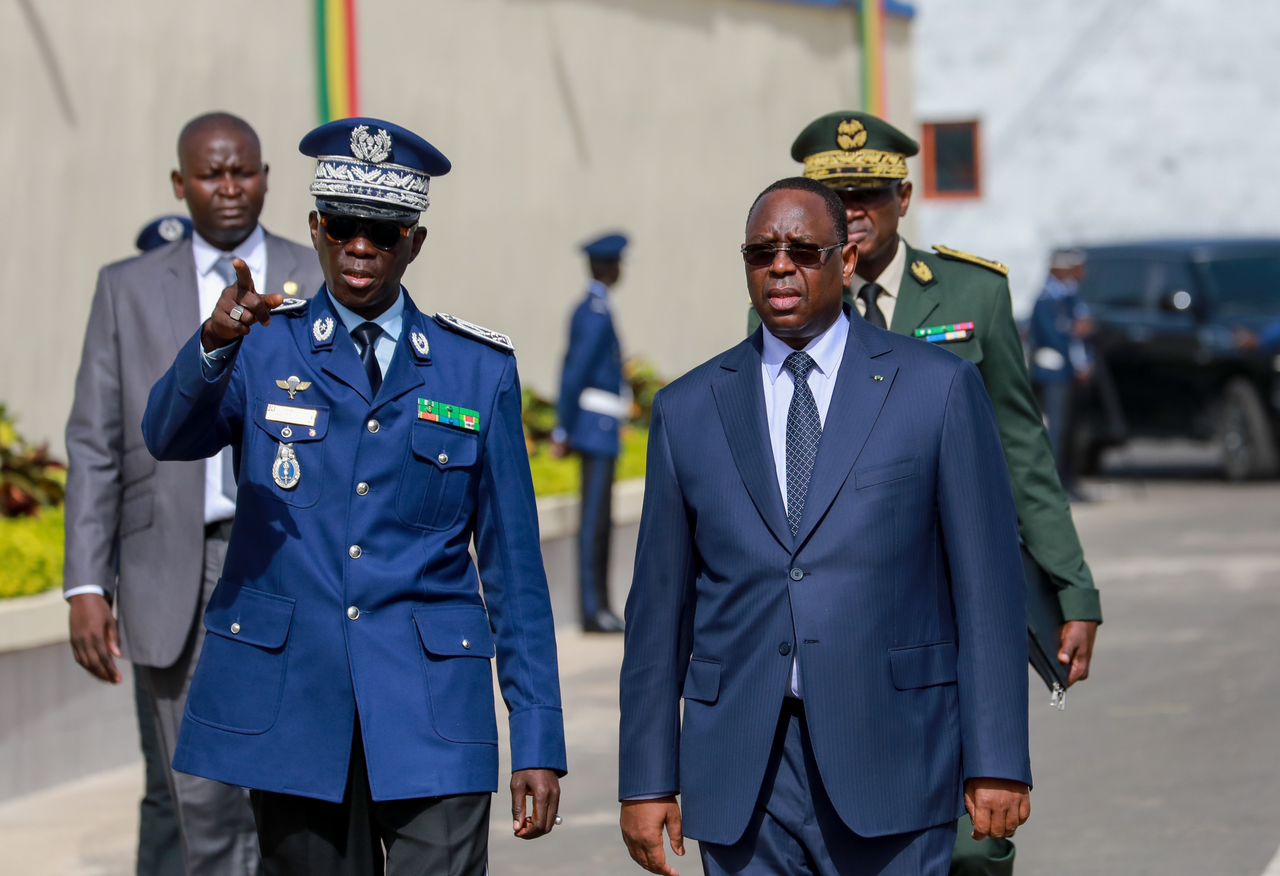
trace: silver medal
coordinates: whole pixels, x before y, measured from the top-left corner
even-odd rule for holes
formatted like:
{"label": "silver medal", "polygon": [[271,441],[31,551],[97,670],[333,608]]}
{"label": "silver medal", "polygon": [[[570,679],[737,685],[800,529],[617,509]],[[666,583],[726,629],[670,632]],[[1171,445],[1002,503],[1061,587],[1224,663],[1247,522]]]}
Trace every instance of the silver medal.
{"label": "silver medal", "polygon": [[277,486],[284,490],[292,490],[299,484],[301,475],[300,465],[291,444],[281,442],[272,469],[272,477]]}

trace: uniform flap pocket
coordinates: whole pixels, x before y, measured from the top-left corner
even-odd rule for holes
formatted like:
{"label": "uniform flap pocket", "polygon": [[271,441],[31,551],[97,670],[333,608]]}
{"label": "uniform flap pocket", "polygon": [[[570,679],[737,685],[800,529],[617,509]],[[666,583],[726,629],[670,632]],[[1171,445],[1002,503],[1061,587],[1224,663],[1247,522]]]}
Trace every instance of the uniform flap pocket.
{"label": "uniform flap pocket", "polygon": [[955,683],[957,679],[957,651],[955,643],[950,641],[922,645],[888,649],[893,683],[897,690],[906,690]]}
{"label": "uniform flap pocket", "polygon": [[261,398],[255,399],[253,420],[256,424],[275,439],[284,443],[303,443],[321,440],[325,437],[329,421],[329,411],[328,407],[307,405],[299,397],[296,401],[280,400],[270,402]]}
{"label": "uniform flap pocket", "polygon": [[205,628],[209,633],[264,648],[274,649],[282,647],[288,635],[296,600],[242,586],[237,588],[220,582],[205,613]]}
{"label": "uniform flap pocket", "polygon": [[145,445],[141,445],[123,452],[121,486],[127,488],[151,476],[155,472],[157,463]]}
{"label": "uniform flap pocket", "polygon": [[478,434],[451,427],[424,421],[413,423],[412,430],[411,443],[414,454],[442,469],[448,469],[473,466],[477,459],[479,439]]}
{"label": "uniform flap pocket", "polygon": [[721,664],[717,661],[694,657],[689,662],[682,695],[684,699],[708,703],[715,703],[719,694],[721,671]]}
{"label": "uniform flap pocket", "polygon": [[917,461],[915,457],[867,467],[854,470],[856,487],[860,489],[870,486],[908,477],[916,473]]}
{"label": "uniform flap pocket", "polygon": [[482,606],[436,606],[414,609],[413,615],[423,646],[428,653],[439,656],[469,656],[489,659],[495,657],[495,646],[486,611]]}

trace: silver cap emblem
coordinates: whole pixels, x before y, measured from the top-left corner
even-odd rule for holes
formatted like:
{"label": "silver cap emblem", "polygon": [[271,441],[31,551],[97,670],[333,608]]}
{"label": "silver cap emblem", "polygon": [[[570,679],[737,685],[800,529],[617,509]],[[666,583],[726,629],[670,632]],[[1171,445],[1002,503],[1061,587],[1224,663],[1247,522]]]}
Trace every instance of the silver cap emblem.
{"label": "silver cap emblem", "polygon": [[368,125],[361,125],[353,128],[350,144],[353,157],[374,164],[378,164],[384,161],[389,157],[392,145],[389,133],[384,129],[379,129],[376,134],[370,134]]}

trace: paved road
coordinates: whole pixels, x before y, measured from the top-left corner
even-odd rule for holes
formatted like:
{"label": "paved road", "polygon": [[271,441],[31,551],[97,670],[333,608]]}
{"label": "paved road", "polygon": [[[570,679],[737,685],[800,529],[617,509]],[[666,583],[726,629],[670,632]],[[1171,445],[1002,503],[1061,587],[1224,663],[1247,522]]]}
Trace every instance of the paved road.
{"label": "paved road", "polygon": [[[1076,515],[1096,577],[1104,588],[1105,624],[1092,679],[1070,693],[1066,712],[1051,711],[1035,686],[1032,715],[1033,760],[1037,781],[1032,822],[1019,833],[1019,876],[1078,874],[1189,876],[1280,876],[1280,523],[1280,485],[1229,487],[1213,479],[1208,462],[1194,455],[1119,458],[1109,480],[1088,485],[1095,502],[1077,506]],[[525,872],[554,876],[639,873],[629,867],[617,836],[615,803],[616,677],[621,645],[614,639],[568,636],[561,651],[572,773],[565,781],[564,825],[550,838],[527,844],[510,838],[504,797],[495,799],[492,864],[494,874]],[[0,807],[0,870],[7,873],[103,876],[131,873],[130,843],[140,771],[128,768]],[[700,874],[696,861],[686,860],[681,873]]]}

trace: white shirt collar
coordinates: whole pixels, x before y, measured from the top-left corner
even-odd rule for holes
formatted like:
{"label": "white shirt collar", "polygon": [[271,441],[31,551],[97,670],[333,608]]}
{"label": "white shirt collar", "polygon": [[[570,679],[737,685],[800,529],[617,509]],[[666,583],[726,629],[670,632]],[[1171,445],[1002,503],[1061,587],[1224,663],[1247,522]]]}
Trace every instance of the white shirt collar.
{"label": "white shirt collar", "polygon": [[597,280],[592,280],[588,287],[588,293],[592,295],[607,299],[608,293],[608,287],[603,283]]}
{"label": "white shirt collar", "polygon": [[[842,310],[837,319],[829,328],[802,349],[814,359],[817,370],[826,377],[830,378],[838,368],[842,360],[849,328],[849,320]],[[762,361],[770,383],[776,382],[786,358],[794,349],[770,333],[767,327],[763,327],[763,342]]]}
{"label": "white shirt collar", "polygon": [[868,278],[855,270],[855,282],[852,287],[855,295],[865,283],[875,282],[879,284],[886,294],[894,298],[898,297],[906,265],[906,246],[905,241],[899,238],[896,252],[891,261],[877,278]]}
{"label": "white shirt collar", "polygon": [[[245,261],[253,275],[265,276],[266,259],[265,236],[262,226],[258,224],[245,240],[232,250],[230,254]],[[198,278],[210,273],[225,251],[217,248],[208,242],[197,232],[193,232],[192,241],[195,266]]]}
{"label": "white shirt collar", "polygon": [[387,337],[394,341],[398,341],[402,329],[405,291],[402,286],[401,292],[393,304],[377,317],[372,320],[367,320],[341,304],[332,293],[327,292],[334,311],[340,318],[349,333],[353,332],[357,327],[367,321],[372,321],[381,328]]}

